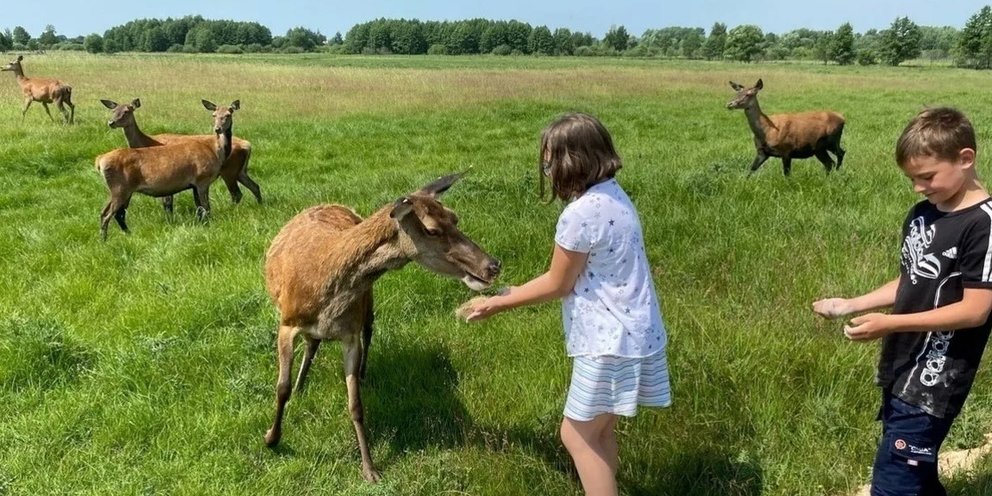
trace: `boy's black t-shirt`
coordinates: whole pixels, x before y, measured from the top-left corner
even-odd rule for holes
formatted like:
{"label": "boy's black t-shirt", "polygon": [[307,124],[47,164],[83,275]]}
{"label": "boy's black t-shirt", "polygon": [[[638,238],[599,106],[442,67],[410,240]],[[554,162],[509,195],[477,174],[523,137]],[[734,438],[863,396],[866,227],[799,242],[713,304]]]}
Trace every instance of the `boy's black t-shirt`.
{"label": "boy's black t-shirt", "polygon": [[[904,224],[900,277],[893,313],[902,314],[923,312],[961,301],[964,288],[992,288],[992,198],[955,212],[941,212],[927,200],[913,206]],[[978,327],[944,332],[906,332],[889,334],[883,338],[876,383],[901,399],[937,417],[953,417],[959,412],[970,390],[992,328],[992,316]]]}

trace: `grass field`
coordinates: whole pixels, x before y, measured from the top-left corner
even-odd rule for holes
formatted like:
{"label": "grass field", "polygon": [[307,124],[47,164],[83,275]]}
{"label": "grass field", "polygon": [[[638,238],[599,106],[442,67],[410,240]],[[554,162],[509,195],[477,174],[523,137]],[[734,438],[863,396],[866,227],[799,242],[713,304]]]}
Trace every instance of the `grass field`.
{"label": "grass field", "polygon": [[[77,126],[52,125],[36,103],[20,121],[20,93],[10,74],[0,74],[0,403],[0,494],[121,494],[574,495],[582,492],[556,436],[569,374],[557,304],[511,312],[476,326],[456,322],[451,311],[471,295],[463,285],[414,266],[383,276],[377,290],[377,330],[363,392],[372,451],[384,481],[374,486],[362,481],[336,344],[325,347],[315,362],[307,390],[290,401],[281,446],[271,451],[261,442],[274,410],[276,313],[263,289],[262,260],[271,238],[297,211],[320,202],[344,203],[364,215],[443,174],[472,166],[472,172],[444,197],[466,233],[505,264],[501,284],[520,284],[546,267],[559,208],[536,199],[537,142],[542,127],[567,110],[597,114],[611,131],[625,164],[619,178],[639,208],[667,324],[675,406],[663,411],[646,410],[620,425],[622,494],[634,495],[844,495],[867,480],[879,429],[874,419],[880,397],[873,380],[878,344],[851,344],[841,334],[841,323],[819,320],[808,308],[816,297],[861,294],[897,274],[900,222],[916,198],[892,159],[895,138],[922,105],[950,104],[967,111],[979,130],[981,175],[992,178],[985,146],[992,141],[992,102],[987,73],[936,67],[901,68],[734,64],[611,59],[457,57],[159,56],[48,54],[24,58],[26,75],[56,77],[73,84]],[[197,223],[190,193],[178,195],[175,217],[168,219],[155,199],[135,196],[129,211],[130,236],[111,226],[108,242],[99,242],[97,219],[108,193],[93,167],[94,156],[125,144],[121,131],[108,129],[101,97],[123,102],[141,97],[137,118],[144,132],[209,133],[210,115],[198,104],[201,97],[222,104],[241,99],[233,130],[255,147],[250,169],[266,200],[233,205],[221,184],[214,187],[210,222]],[[742,112],[728,112],[729,78],[748,85],[763,77],[761,104],[767,113],[829,108],[846,115],[844,168],[828,177],[815,159],[794,161],[792,178],[784,178],[777,158],[747,179],[754,146]],[[974,447],[992,427],[992,377],[985,366],[946,446]],[[992,459],[977,472],[948,481],[954,495],[992,494]]]}

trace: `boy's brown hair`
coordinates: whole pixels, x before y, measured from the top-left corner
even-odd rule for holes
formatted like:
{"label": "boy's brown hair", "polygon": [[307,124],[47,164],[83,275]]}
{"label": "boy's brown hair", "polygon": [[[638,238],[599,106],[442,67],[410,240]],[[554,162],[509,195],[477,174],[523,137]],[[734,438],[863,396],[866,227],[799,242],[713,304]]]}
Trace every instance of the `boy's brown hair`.
{"label": "boy's brown hair", "polygon": [[897,141],[895,158],[901,168],[911,160],[920,157],[932,157],[943,160],[957,161],[961,150],[968,148],[977,151],[977,143],[974,129],[971,123],[963,113],[951,107],[926,108],[912,119],[905,128]]}
{"label": "boy's brown hair", "polygon": [[557,198],[566,202],[580,195],[590,187],[608,178],[613,178],[622,167],[622,163],[614,147],[610,134],[595,117],[582,113],[570,113],[561,117],[548,126],[542,133],[538,170],[540,178],[540,197],[545,198],[545,174],[548,174],[551,188],[549,202]]}

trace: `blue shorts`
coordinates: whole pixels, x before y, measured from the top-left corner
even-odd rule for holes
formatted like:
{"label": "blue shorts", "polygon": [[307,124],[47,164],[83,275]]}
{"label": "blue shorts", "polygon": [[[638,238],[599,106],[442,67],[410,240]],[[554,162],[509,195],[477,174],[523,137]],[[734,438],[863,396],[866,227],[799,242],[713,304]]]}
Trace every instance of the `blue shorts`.
{"label": "blue shorts", "polygon": [[871,496],[946,496],[946,491],[938,480],[937,461],[938,451],[950,428],[954,418],[941,418],[933,416],[885,391],[878,419],[882,422],[883,429],[872,471]]}

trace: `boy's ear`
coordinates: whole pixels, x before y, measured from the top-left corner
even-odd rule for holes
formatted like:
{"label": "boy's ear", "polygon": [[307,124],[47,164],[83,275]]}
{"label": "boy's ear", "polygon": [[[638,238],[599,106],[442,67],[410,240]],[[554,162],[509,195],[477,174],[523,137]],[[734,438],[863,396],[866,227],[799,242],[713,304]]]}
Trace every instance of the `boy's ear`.
{"label": "boy's ear", "polygon": [[959,153],[959,162],[962,167],[967,168],[975,166],[976,152],[974,149],[968,148],[963,148]]}

